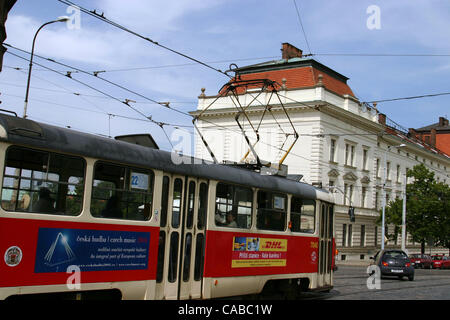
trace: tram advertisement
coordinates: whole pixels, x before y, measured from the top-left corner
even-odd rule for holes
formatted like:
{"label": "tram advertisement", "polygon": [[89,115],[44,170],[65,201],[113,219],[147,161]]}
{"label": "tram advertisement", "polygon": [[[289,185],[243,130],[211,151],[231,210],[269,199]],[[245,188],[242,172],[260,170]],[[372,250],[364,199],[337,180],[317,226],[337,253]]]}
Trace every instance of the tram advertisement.
{"label": "tram advertisement", "polygon": [[286,266],[288,240],[286,239],[263,238],[255,237],[233,237],[232,268],[251,267],[282,267]]}
{"label": "tram advertisement", "polygon": [[35,273],[61,272],[65,272],[68,265],[77,265],[83,271],[137,270],[145,270],[148,266],[150,236],[149,232],[116,231],[104,230],[63,229],[58,228],[39,228],[35,262]]}

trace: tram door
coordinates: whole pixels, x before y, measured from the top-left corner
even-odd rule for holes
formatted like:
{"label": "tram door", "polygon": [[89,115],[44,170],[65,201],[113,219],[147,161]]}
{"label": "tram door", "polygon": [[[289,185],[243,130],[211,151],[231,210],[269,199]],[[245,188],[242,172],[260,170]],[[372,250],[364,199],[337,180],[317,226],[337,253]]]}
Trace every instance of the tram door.
{"label": "tram door", "polygon": [[330,205],[322,203],[320,207],[320,218],[319,222],[320,226],[319,231],[319,276],[318,283],[319,287],[328,286],[332,285],[332,274],[331,270],[333,249],[332,243],[334,227],[333,207]]}
{"label": "tram door", "polygon": [[161,198],[161,216],[157,274],[156,299],[178,299],[201,298],[203,271],[203,263],[205,231],[206,207],[205,203],[208,191],[208,186],[206,181],[173,175],[164,175],[163,180]]}

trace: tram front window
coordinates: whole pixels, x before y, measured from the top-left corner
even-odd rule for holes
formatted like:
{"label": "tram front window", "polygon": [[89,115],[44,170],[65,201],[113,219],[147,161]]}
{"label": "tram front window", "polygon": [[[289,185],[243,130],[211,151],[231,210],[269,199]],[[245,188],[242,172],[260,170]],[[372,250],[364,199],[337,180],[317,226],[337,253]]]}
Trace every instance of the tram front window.
{"label": "tram front window", "polygon": [[84,187],[84,181],[85,163],[82,158],[48,152],[29,149],[15,146],[10,146],[6,153],[6,157],[2,190],[1,201],[1,205],[4,210],[11,211],[67,215],[77,215],[81,212]]}
{"label": "tram front window", "polygon": [[91,214],[95,217],[134,220],[150,220],[152,209],[151,211],[153,192],[153,172],[149,170],[138,169],[107,163],[100,161],[96,163],[94,170],[94,179],[92,191],[91,208]]}

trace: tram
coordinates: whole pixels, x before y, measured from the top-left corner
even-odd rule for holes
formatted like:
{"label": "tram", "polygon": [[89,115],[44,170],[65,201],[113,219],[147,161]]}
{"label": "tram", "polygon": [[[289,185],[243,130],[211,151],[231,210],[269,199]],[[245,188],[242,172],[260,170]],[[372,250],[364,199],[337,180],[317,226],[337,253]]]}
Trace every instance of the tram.
{"label": "tram", "polygon": [[0,179],[1,183],[0,234],[0,299],[42,298],[171,299],[208,299],[224,297],[275,294],[285,297],[294,297],[304,290],[328,290],[332,289],[335,244],[333,195],[327,191],[284,177],[263,175],[252,170],[220,164],[215,164],[188,157],[174,162],[176,154],[137,144],[79,132],[0,113]]}

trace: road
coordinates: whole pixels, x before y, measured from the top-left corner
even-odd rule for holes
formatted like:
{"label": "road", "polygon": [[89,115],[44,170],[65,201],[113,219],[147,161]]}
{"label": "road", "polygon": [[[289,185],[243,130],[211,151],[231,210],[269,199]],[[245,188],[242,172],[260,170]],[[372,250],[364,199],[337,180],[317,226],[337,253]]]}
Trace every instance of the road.
{"label": "road", "polygon": [[304,299],[320,299],[343,300],[450,300],[450,270],[416,269],[414,281],[408,281],[406,277],[401,280],[394,278],[382,278],[380,284],[380,289],[369,289],[367,285],[368,277],[366,273],[367,267],[359,266],[339,266],[339,270],[335,272],[334,283],[334,288],[328,293],[305,295]]}

